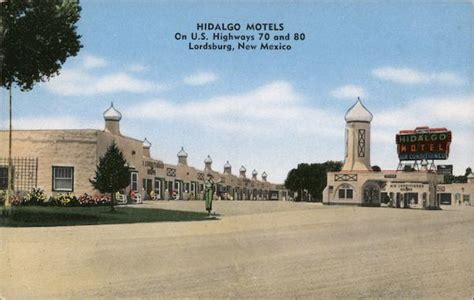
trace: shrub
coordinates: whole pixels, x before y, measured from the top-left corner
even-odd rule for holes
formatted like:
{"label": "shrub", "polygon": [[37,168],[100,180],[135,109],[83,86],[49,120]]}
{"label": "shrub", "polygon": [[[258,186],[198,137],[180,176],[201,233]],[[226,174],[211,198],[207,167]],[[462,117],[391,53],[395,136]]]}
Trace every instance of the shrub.
{"label": "shrub", "polygon": [[[16,195],[11,195],[11,204],[14,206],[19,206],[22,202],[20,198]],[[6,191],[4,190],[0,190],[0,205],[4,205],[6,198]]]}
{"label": "shrub", "polygon": [[84,193],[84,194],[78,197],[78,201],[79,205],[83,206],[94,205],[96,205],[95,204],[94,200],[92,196],[86,193]]}
{"label": "shrub", "polygon": [[26,205],[42,205],[46,202],[47,198],[44,192],[45,191],[40,188],[32,188],[23,199],[23,204]]}
{"label": "shrub", "polygon": [[78,204],[78,201],[75,195],[71,193],[58,193],[53,199],[53,204],[59,206],[74,206]]}
{"label": "shrub", "polygon": [[78,202],[80,206],[90,206],[107,205],[110,203],[111,199],[110,195],[102,195],[104,194],[99,195],[95,195],[93,196],[86,193],[85,193],[78,198]]}

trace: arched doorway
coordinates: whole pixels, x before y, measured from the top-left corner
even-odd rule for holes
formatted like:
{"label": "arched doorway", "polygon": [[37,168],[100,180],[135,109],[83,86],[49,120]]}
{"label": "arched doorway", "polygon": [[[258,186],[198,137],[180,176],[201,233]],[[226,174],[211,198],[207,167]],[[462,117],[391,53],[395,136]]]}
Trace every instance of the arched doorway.
{"label": "arched doorway", "polygon": [[380,206],[380,188],[378,184],[373,182],[369,183],[368,183],[364,186],[363,193],[363,205],[372,206]]}

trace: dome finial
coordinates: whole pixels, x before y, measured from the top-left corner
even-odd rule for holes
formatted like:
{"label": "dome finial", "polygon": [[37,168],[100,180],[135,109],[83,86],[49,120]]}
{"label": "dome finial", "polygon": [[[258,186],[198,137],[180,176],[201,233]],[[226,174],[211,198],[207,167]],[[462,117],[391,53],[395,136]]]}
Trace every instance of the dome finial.
{"label": "dome finial", "polygon": [[106,110],[104,111],[103,116],[106,121],[120,121],[122,117],[122,115],[114,106],[112,100],[110,107]]}
{"label": "dome finial", "polygon": [[188,155],[185,151],[183,145],[180,150],[177,154],[178,158],[179,157],[187,158]]}
{"label": "dome finial", "polygon": [[145,136],[145,138],[143,142],[143,147],[146,148],[151,148],[152,145],[150,141],[149,142]]}
{"label": "dome finial", "polygon": [[205,164],[209,164],[212,163],[212,159],[209,154],[206,159],[204,161]]}
{"label": "dome finial", "polygon": [[368,122],[370,123],[372,121],[373,117],[372,113],[363,105],[361,100],[358,96],[355,104],[350,107],[347,111],[345,115],[345,118],[346,122]]}

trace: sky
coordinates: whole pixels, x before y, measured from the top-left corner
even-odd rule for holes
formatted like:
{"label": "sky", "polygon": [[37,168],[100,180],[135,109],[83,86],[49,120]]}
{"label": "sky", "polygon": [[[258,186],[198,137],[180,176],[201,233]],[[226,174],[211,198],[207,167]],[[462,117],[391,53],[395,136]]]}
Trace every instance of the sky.
{"label": "sky", "polygon": [[[189,154],[188,164],[198,168],[204,168],[203,161],[209,153],[213,160],[213,169],[221,170],[228,159],[235,175],[242,164],[249,170],[266,171],[269,181],[282,183],[289,171],[300,163],[316,163],[331,160],[344,160],[344,113],[359,97],[374,116],[371,126],[371,163],[386,169],[396,169],[398,162],[394,137],[398,131],[419,126],[445,127],[453,131],[450,158],[437,164],[453,164],[455,173],[463,174],[467,166],[474,167],[473,15],[473,6],[468,2],[423,1],[405,2],[305,1],[297,3],[283,2],[188,1],[184,2],[140,1],[83,1],[78,29],[83,47],[78,56],[68,59],[59,75],[27,92],[14,90],[14,129],[104,128],[102,113],[111,103],[122,112],[121,130],[124,135],[152,141],[151,156],[176,165],[178,152],[182,145]],[[257,40],[260,32],[244,30],[247,23],[283,24],[284,31],[260,31],[271,35],[304,33],[304,40],[279,41],[269,40],[271,44],[290,44],[292,50],[189,50],[188,43],[198,44],[205,42],[189,40],[190,32],[254,35]],[[239,23],[243,27],[238,31],[197,31],[197,23],[229,24]],[[0,125],[6,129],[6,93],[3,89],[0,104]],[[176,40],[175,33],[188,34],[188,41]]]}

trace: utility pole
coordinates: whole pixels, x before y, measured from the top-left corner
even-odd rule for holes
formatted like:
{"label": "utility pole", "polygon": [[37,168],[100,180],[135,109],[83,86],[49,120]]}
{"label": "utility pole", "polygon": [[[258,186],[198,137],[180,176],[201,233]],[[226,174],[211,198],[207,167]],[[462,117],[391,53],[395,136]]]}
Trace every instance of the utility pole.
{"label": "utility pole", "polygon": [[[13,169],[11,155],[11,148],[12,132],[11,134],[12,126],[11,120],[12,114],[12,92],[10,86],[9,91],[9,142],[8,165],[8,175],[7,192],[4,206],[3,215],[9,215],[11,210],[11,203],[13,176]],[[0,0],[0,48],[0,76],[2,84],[4,80],[3,74],[3,70],[5,55],[5,47],[4,43],[5,37],[7,30],[5,27],[5,22],[4,18],[5,6],[8,0]]]}

